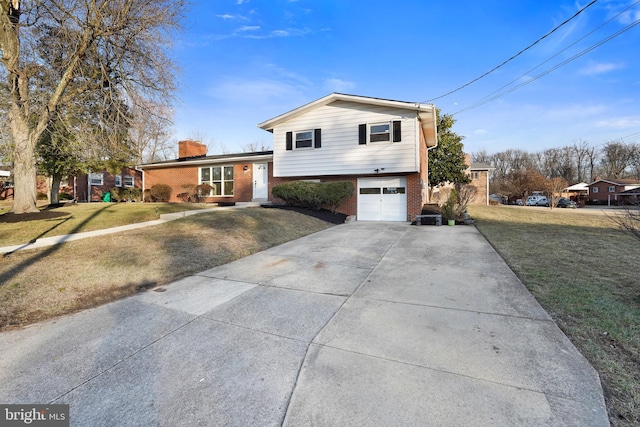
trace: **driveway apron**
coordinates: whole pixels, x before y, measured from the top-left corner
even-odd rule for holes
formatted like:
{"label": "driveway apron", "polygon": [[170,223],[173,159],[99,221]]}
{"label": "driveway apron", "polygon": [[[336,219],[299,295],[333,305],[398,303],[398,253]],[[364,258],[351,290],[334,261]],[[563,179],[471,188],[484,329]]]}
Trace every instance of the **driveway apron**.
{"label": "driveway apron", "polygon": [[598,375],[475,228],[470,226],[415,227],[404,223],[375,223],[357,222],[334,227],[114,303],[0,335],[0,403],[37,404],[69,403],[71,426],[219,426],[303,426],[580,425],[607,426],[608,420]]}

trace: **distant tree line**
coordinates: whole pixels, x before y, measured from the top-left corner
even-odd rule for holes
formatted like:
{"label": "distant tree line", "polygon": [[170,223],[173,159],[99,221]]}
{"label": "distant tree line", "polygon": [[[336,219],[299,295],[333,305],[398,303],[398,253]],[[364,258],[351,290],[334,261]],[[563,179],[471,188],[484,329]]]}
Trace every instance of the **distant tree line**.
{"label": "distant tree line", "polygon": [[529,152],[518,149],[511,149],[490,155],[484,150],[471,154],[472,163],[487,163],[496,169],[491,173],[490,188],[491,193],[497,193],[512,197],[525,197],[532,191],[545,191],[549,194],[558,187],[583,182],[590,183],[599,178],[620,179],[628,178],[640,180],[640,144],[620,141],[610,141],[600,147],[589,146],[587,142],[582,141],[560,148],[552,148],[537,152]]}

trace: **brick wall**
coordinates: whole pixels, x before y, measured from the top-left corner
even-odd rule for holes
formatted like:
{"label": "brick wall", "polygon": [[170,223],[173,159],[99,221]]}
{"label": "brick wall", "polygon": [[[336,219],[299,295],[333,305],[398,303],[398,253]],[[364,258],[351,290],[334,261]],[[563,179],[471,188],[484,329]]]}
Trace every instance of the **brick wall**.
{"label": "brick wall", "polygon": [[[199,166],[188,165],[184,166],[174,166],[176,165],[165,168],[145,170],[145,190],[150,189],[153,185],[160,184],[164,184],[169,185],[172,189],[170,202],[183,202],[177,195],[187,192],[194,186],[199,184]],[[252,200],[253,196],[253,163],[238,163],[233,164],[234,170],[234,196],[222,196],[208,197],[204,200],[208,203],[227,202],[248,202]],[[271,175],[272,163],[269,163],[269,172]],[[202,167],[219,166],[201,164]],[[230,166],[228,164],[220,166]]]}
{"label": "brick wall", "polygon": [[[377,174],[353,176],[294,177],[289,177],[285,178],[279,177],[273,177],[272,169],[270,166],[269,173],[269,200],[275,203],[280,203],[283,201],[272,196],[273,187],[282,183],[303,180],[319,180],[323,182],[347,181],[353,184],[355,191],[353,196],[348,199],[338,208],[337,212],[349,215],[357,215],[357,178],[378,177],[382,176]],[[412,221],[421,212],[424,202],[422,187],[420,182],[421,176],[418,172],[412,174],[406,175],[407,183],[407,220]]]}
{"label": "brick wall", "polygon": [[[476,205],[486,205],[488,196],[487,191],[487,183],[489,179],[489,171],[475,171],[478,175],[478,179],[473,179],[471,180],[470,184],[477,188],[477,192],[475,197],[471,202],[471,204]],[[470,176],[473,178],[473,171]]]}
{"label": "brick wall", "polygon": [[[78,201],[82,202],[93,201],[91,202],[102,201],[102,195],[116,186],[115,178],[116,174],[112,174],[106,171],[95,171],[94,173],[103,173],[103,185],[91,185],[91,195],[88,194],[88,175],[78,175],[76,178],[76,196]],[[122,177],[122,186],[124,186],[124,176],[134,176],[134,188],[142,188],[142,173],[132,168],[125,167],[119,172]],[[68,179],[69,188],[73,186],[73,176]]]}
{"label": "brick wall", "polygon": [[190,140],[178,141],[178,150],[179,152],[178,157],[182,159],[190,157],[206,156],[207,152],[207,146],[197,141]]}

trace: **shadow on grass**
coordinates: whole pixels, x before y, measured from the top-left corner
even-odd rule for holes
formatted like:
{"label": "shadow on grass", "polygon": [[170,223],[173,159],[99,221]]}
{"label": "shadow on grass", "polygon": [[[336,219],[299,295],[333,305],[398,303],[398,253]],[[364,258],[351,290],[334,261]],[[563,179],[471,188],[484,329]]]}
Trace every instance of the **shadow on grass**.
{"label": "shadow on grass", "polygon": [[[21,272],[35,261],[38,259],[42,259],[56,252],[60,249],[60,244],[56,244],[51,246],[42,252],[37,253],[18,264],[4,273],[0,274],[0,284],[6,285],[16,275]],[[96,211],[71,230],[70,234],[76,233],[102,213],[102,212],[110,206],[106,206]],[[5,258],[9,257],[19,249],[6,253],[2,256]],[[48,232],[57,227],[65,221],[63,221],[46,231]],[[31,241],[30,244],[46,233],[45,232]]]}

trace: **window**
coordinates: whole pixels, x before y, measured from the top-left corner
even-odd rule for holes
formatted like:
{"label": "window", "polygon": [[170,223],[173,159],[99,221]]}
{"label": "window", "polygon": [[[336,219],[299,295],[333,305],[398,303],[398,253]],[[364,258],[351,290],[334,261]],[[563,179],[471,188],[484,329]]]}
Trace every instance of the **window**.
{"label": "window", "polygon": [[127,187],[134,187],[135,179],[133,176],[124,176],[124,186]]}
{"label": "window", "polygon": [[359,124],[359,136],[358,143],[361,145],[366,145],[367,143],[384,142],[401,142],[401,121],[392,121],[388,122],[383,122],[367,124]]}
{"label": "window", "polygon": [[616,189],[616,187],[614,186],[609,186],[608,188],[608,192],[613,193],[615,193]]}
{"label": "window", "polygon": [[115,186],[117,187],[121,187],[122,185],[122,176],[120,175],[115,175]]}
{"label": "window", "polygon": [[593,193],[597,193],[599,192],[599,188],[597,187],[593,187],[591,191]]}
{"label": "window", "polygon": [[364,195],[367,194],[380,194],[380,188],[378,187],[367,187],[363,188],[360,188],[359,193]]}
{"label": "window", "polygon": [[89,179],[90,185],[100,186],[103,185],[103,174],[101,173],[93,173],[89,174]]}
{"label": "window", "polygon": [[295,146],[296,149],[305,148],[311,148],[313,144],[313,132],[309,130],[309,131],[296,132],[295,139],[296,137]]}
{"label": "window", "polygon": [[370,142],[390,141],[390,123],[380,123],[376,124],[370,124]]}
{"label": "window", "polygon": [[200,184],[209,184],[212,188],[210,195],[213,196],[232,196],[234,191],[234,173],[233,166],[215,166],[217,167],[201,168],[200,171]]}
{"label": "window", "polygon": [[321,129],[314,129],[312,130],[307,130],[291,132],[286,132],[286,150],[291,151],[289,150],[298,149],[317,149],[321,148]]}
{"label": "window", "polygon": [[405,188],[403,187],[384,187],[383,190],[383,194],[405,194]]}
{"label": "window", "polygon": [[479,172],[475,171],[473,172],[471,172],[472,181],[473,180],[478,180],[479,178]]}

